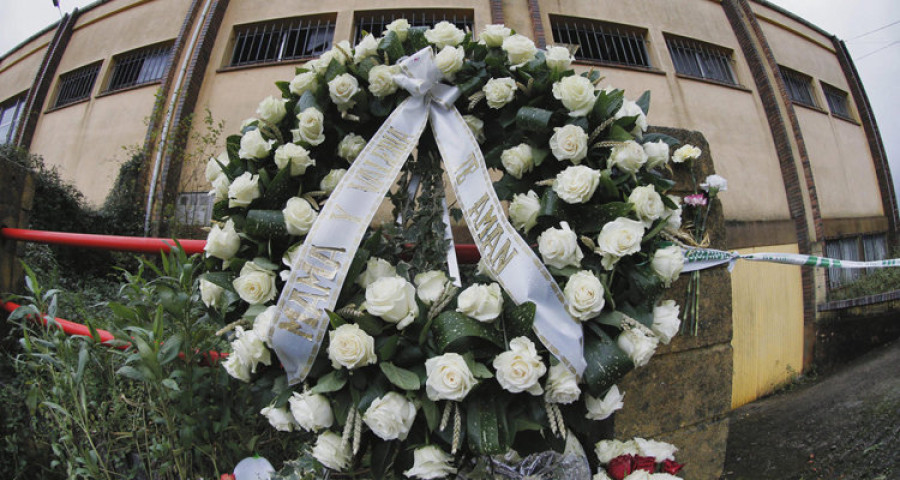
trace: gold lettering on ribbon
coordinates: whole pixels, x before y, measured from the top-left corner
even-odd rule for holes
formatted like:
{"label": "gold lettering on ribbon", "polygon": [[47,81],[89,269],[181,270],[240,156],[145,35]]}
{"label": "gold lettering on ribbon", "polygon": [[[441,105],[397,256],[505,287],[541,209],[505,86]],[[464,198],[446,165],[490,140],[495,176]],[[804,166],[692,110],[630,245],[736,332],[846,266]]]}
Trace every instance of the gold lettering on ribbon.
{"label": "gold lettering on ribbon", "polygon": [[378,192],[385,176],[389,174],[392,168],[397,164],[405,160],[403,156],[409,147],[410,141],[409,136],[391,127],[381,137],[377,139],[371,150],[359,160],[361,164],[358,171],[352,176],[349,188],[371,193]]}
{"label": "gold lettering on ribbon", "polygon": [[356,224],[362,223],[362,218],[357,216],[352,215],[345,210],[340,204],[335,204],[335,211],[331,214],[330,218],[337,220],[342,220],[350,222]]}
{"label": "gold lettering on ribbon", "polygon": [[317,331],[320,326],[319,318],[324,315],[324,311],[328,306],[328,301],[331,291],[337,286],[333,284],[341,270],[341,262],[346,260],[345,250],[341,248],[310,246],[309,255],[297,264],[295,281],[285,303],[285,314],[291,322],[278,322],[278,328],[282,329],[311,341],[315,340]]}
{"label": "gold lettering on ribbon", "polygon": [[495,275],[500,275],[510,262],[518,253],[509,237],[510,233],[504,230],[494,206],[493,202],[489,202],[489,197],[486,193],[468,209],[468,218],[472,223],[474,230],[473,234],[478,243],[480,252],[493,271]]}
{"label": "gold lettering on ribbon", "polygon": [[479,166],[476,155],[473,151],[460,166],[460,168],[456,176],[457,185],[461,185],[465,180],[468,175],[477,171]]}

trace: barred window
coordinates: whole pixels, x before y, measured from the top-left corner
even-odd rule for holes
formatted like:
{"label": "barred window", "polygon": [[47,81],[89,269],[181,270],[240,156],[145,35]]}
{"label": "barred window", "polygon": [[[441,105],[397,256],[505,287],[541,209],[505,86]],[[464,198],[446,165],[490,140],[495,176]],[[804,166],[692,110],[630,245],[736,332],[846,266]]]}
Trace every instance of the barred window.
{"label": "barred window", "polygon": [[56,108],[71,104],[84,99],[89,99],[101,65],[99,62],[94,64],[82,67],[64,74],[60,75],[57,98],[53,107]]}
{"label": "barred window", "polygon": [[852,118],[848,103],[847,93],[837,88],[822,82],[823,91],[831,113],[837,116],[847,118]]}
{"label": "barred window", "polygon": [[447,21],[462,30],[473,30],[473,12],[469,10],[427,9],[417,9],[415,10],[386,10],[364,11],[357,12],[355,16],[355,41],[359,42],[363,37],[363,32],[370,33],[378,37],[385,31],[387,25],[397,19],[405,18],[412,27],[431,27],[442,21]]}
{"label": "barred window", "polygon": [[[865,261],[879,261],[887,258],[887,240],[885,234],[874,234],[826,240],[826,256],[842,260]],[[838,288],[859,279],[864,274],[871,274],[878,269],[858,269],[828,268],[829,288]]]}
{"label": "barred window", "polygon": [[317,56],[331,49],[334,35],[335,23],[335,15],[325,16],[299,17],[258,24],[235,27],[235,38],[229,66],[235,66],[284,61]]}
{"label": "barred window", "polygon": [[671,37],[667,36],[666,41],[670,55],[673,61],[676,71],[681,74],[712,80],[733,85],[737,83],[731,64],[732,52],[714,45],[694,40],[677,37]]}
{"label": "barred window", "polygon": [[645,40],[647,31],[628,26],[570,17],[550,16],[552,35],[556,44],[578,45],[575,55],[576,59],[594,61],[613,64],[647,67],[651,66]]}
{"label": "barred window", "polygon": [[23,112],[25,108],[26,92],[6,101],[0,105],[0,144],[4,144],[11,143],[17,127],[22,117]]}
{"label": "barred window", "polygon": [[106,91],[113,91],[153,82],[162,78],[166,71],[172,52],[172,44],[165,44],[139,49],[116,56],[113,60],[113,67],[108,86]]}
{"label": "barred window", "polygon": [[211,220],[213,205],[213,197],[207,192],[181,192],[177,198],[175,210],[175,220],[179,225],[186,226],[207,226]]}
{"label": "barred window", "polygon": [[811,77],[785,67],[779,66],[781,75],[784,80],[790,99],[795,102],[804,105],[818,108],[813,91],[812,81]]}

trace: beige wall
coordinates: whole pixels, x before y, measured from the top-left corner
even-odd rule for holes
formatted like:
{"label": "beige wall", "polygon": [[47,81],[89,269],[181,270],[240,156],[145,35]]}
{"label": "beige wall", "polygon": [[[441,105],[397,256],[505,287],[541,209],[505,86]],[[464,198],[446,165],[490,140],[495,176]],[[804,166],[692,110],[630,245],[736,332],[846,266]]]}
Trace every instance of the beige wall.
{"label": "beige wall", "polygon": [[51,30],[41,35],[14,51],[10,52],[0,63],[0,103],[27,90],[32,86],[49,43],[53,37],[55,31]]}
{"label": "beige wall", "polygon": [[[128,158],[122,147],[143,144],[147,128],[146,121],[151,114],[159,85],[155,84],[98,97],[104,90],[113,65],[112,56],[163,41],[172,41],[177,37],[190,4],[189,0],[112,1],[91,9],[79,18],[59,67],[45,104],[43,116],[37,127],[31,147],[32,152],[42,155],[48,164],[58,166],[66,178],[72,179],[90,204],[99,205],[105,198],[117,175],[119,166]],[[59,75],[98,61],[103,62],[90,100],[48,112],[55,103]]]}

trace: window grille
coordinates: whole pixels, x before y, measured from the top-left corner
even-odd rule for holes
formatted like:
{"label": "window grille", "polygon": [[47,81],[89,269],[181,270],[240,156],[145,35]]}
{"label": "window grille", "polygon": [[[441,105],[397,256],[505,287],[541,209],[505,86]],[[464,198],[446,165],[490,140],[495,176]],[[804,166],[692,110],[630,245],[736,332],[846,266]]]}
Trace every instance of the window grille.
{"label": "window grille", "polygon": [[4,144],[11,143],[17,127],[21,119],[25,105],[26,98],[26,94],[21,94],[0,105],[0,144]]}
{"label": "window grille", "polygon": [[359,42],[364,37],[363,32],[371,33],[377,37],[382,35],[388,25],[396,19],[405,18],[409,23],[411,27],[431,27],[442,21],[447,21],[463,31],[471,31],[473,27],[473,15],[471,10],[423,9],[415,10],[386,10],[357,12],[356,16],[355,41]]}
{"label": "window grille", "polygon": [[207,192],[183,192],[179,194],[176,202],[175,215],[176,222],[180,225],[185,226],[205,226],[210,224],[213,207],[213,197]]}
{"label": "window grille", "polygon": [[645,39],[646,32],[632,27],[576,18],[551,16],[551,29],[555,43],[575,45],[579,47],[575,53],[576,59],[594,61],[613,64],[647,67],[651,67]]}
{"label": "window grille", "polygon": [[235,37],[230,66],[237,66],[261,63],[276,62],[317,56],[331,49],[333,40],[335,25],[335,17],[306,17],[287,19],[235,28]]}
{"label": "window grille", "polygon": [[677,73],[707,79],[734,85],[736,81],[731,64],[731,52],[719,47],[693,40],[674,37],[667,37],[666,42]]}
{"label": "window grille", "polygon": [[123,54],[114,58],[114,64],[107,91],[113,91],[157,81],[162,78],[166,71],[170,58],[172,49],[171,45],[165,45],[141,49]]}
{"label": "window grille", "polygon": [[[863,257],[866,261],[877,261],[886,259],[888,255],[886,234],[877,234],[875,235],[866,235],[862,237]],[[866,269],[867,274],[871,274],[879,269],[874,268]]]}
{"label": "window grille", "polygon": [[[840,238],[826,241],[826,256],[830,258],[858,261],[861,260],[859,241],[859,237]],[[861,274],[861,269],[828,268],[829,288],[837,288],[857,280]]]}
{"label": "window grille", "polygon": [[71,104],[90,97],[96,79],[101,65],[99,62],[92,65],[85,66],[64,74],[60,76],[59,81],[58,95],[54,107],[56,108]]}
{"label": "window grille", "polygon": [[790,99],[795,102],[804,105],[818,108],[813,92],[811,77],[782,66],[780,70],[781,75],[784,80]]}
{"label": "window grille", "polygon": [[834,115],[846,118],[852,118],[849,109],[847,97],[847,93],[835,87],[823,83],[822,85],[826,100],[830,110]]}

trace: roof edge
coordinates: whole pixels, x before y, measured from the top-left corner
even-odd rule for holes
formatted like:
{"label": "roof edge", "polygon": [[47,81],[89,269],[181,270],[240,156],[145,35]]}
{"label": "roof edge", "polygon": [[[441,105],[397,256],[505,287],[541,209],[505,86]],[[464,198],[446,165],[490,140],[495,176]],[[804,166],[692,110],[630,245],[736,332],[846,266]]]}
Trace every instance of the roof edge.
{"label": "roof edge", "polygon": [[835,35],[827,31],[792,12],[789,11],[784,8],[766,0],[750,0],[753,2],[762,5],[784,15],[801,24],[816,31],[816,32],[829,38],[837,38]]}
{"label": "roof edge", "polygon": [[[0,55],[0,63],[7,59],[10,55],[21,49],[39,37],[54,29],[58,28],[62,19],[61,19],[48,25],[42,29],[25,39],[8,51]],[[80,9],[76,7],[73,12],[76,10],[82,13],[86,12],[96,7],[113,0],[98,0],[87,5]]]}

